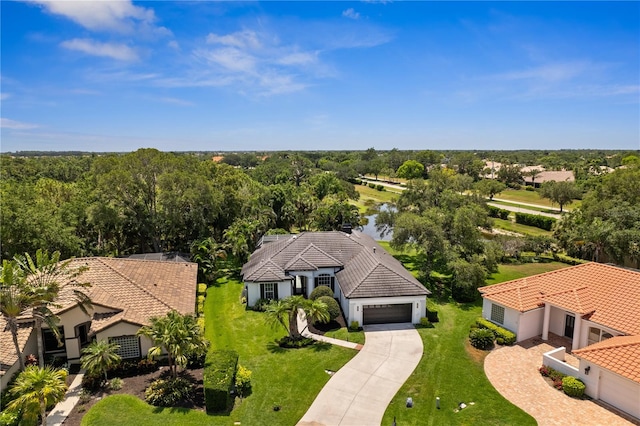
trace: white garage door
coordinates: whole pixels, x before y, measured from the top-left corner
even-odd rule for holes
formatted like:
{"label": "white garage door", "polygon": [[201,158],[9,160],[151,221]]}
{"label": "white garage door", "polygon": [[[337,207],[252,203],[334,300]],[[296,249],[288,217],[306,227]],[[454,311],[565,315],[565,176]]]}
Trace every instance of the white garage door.
{"label": "white garage door", "polygon": [[600,379],[600,399],[609,404],[640,419],[640,383],[634,382],[613,373],[602,371]]}

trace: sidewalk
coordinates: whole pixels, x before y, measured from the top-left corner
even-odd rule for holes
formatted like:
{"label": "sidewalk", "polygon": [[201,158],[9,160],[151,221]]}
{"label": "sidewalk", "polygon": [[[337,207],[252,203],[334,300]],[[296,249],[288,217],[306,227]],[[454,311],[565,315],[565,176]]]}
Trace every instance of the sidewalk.
{"label": "sidewalk", "polygon": [[332,344],[335,345],[349,348],[359,350],[363,349],[363,345],[338,339],[323,336],[317,334],[311,333],[307,327],[307,322],[306,317],[303,310],[300,308],[297,318],[297,322],[298,330],[302,330],[301,335],[305,337],[314,339],[314,340]]}
{"label": "sidewalk", "polygon": [[65,399],[56,405],[52,411],[47,415],[47,426],[61,426],[80,399],[80,393],[82,389],[81,384],[85,371],[81,370],[76,376],[69,388],[65,396]]}
{"label": "sidewalk", "polygon": [[[559,219],[562,217],[560,214],[556,214],[543,212],[512,206],[505,205],[491,202],[487,202],[487,205],[514,212],[520,213],[524,213],[549,217]],[[494,198],[495,201],[499,201],[498,200]],[[539,207],[541,206],[536,206]]]}

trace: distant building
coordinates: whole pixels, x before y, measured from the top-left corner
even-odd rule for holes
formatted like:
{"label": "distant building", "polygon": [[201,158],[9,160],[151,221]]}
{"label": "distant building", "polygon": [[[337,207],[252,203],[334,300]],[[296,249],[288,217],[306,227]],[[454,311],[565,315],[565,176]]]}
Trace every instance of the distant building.
{"label": "distant building", "polygon": [[535,187],[540,187],[544,182],[554,181],[558,182],[563,181],[574,182],[575,180],[573,171],[564,171],[542,171],[534,177],[525,174],[523,177],[526,185],[531,185]]}

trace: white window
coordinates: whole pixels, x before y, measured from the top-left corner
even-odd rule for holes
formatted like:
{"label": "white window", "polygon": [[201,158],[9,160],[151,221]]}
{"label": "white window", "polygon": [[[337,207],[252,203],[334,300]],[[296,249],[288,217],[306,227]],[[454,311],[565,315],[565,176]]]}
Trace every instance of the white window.
{"label": "white window", "polygon": [[117,352],[123,359],[132,358],[140,358],[140,351],[139,338],[133,334],[128,336],[109,337],[109,342],[118,344],[120,347]]}
{"label": "white window", "polygon": [[321,274],[316,277],[315,281],[315,285],[316,287],[322,285],[322,286],[326,286],[331,288],[331,290],[335,292],[335,278],[332,276],[328,274]]}
{"label": "white window", "polygon": [[504,324],[504,320],[505,308],[501,306],[494,304],[492,304],[491,311],[491,317],[490,319],[495,322],[500,324]]}
{"label": "white window", "polygon": [[595,327],[590,327],[589,329],[588,340],[588,345],[590,345],[613,337],[613,335],[599,328]]}
{"label": "white window", "polygon": [[265,284],[261,284],[261,298],[269,300],[273,300],[278,299],[277,287],[277,283],[263,283]]}

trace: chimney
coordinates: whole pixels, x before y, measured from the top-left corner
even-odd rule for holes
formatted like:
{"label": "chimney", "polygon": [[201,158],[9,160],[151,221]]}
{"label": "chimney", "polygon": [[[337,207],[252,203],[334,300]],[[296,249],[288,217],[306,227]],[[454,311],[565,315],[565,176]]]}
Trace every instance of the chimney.
{"label": "chimney", "polygon": [[342,232],[349,234],[353,233],[352,232],[352,225],[349,223],[343,223],[342,226]]}

